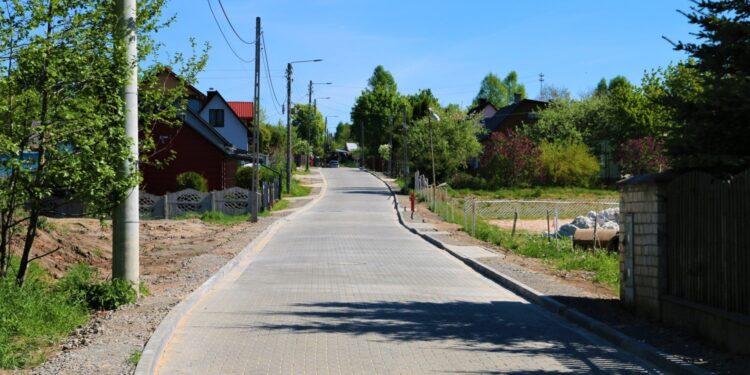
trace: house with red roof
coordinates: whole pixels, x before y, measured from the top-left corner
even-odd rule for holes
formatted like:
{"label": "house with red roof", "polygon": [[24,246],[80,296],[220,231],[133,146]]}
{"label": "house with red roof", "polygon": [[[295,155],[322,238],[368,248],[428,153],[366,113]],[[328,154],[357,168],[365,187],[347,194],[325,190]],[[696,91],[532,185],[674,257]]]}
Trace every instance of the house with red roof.
{"label": "house with red roof", "polygon": [[[188,105],[181,117],[183,123],[179,126],[160,124],[154,126],[151,134],[156,146],[154,151],[149,157],[149,163],[141,163],[141,170],[143,178],[141,189],[149,193],[159,195],[177,190],[176,183],[176,176],[185,172],[197,172],[207,179],[210,190],[221,190],[235,186],[235,177],[237,169],[241,166],[252,161],[252,154],[248,152],[249,134],[248,126],[216,90],[211,90],[206,94],[192,86],[188,86]],[[163,76],[165,87],[174,87],[179,79],[173,72],[167,70]]]}
{"label": "house with red roof", "polygon": [[239,101],[228,101],[227,103],[239,118],[245,125],[248,129],[252,129],[253,124],[253,120],[254,108],[253,102]]}

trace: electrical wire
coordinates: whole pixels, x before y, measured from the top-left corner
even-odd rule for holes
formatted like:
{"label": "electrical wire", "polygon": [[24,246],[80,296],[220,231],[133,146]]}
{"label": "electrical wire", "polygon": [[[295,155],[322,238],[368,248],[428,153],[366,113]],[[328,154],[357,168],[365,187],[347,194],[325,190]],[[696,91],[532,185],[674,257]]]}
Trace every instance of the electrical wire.
{"label": "electrical wire", "polygon": [[223,13],[230,27],[234,33],[240,41],[247,45],[251,45],[255,43],[256,42],[249,42],[242,38],[235,28],[230,20],[221,0],[217,0]]}
{"label": "electrical wire", "polygon": [[241,57],[234,49],[230,43],[223,30],[221,27],[217,17],[216,16],[210,1],[211,0],[207,0],[208,5],[214,20],[221,34],[227,45],[234,55],[242,62],[247,63],[251,63],[255,61],[253,60],[247,60]]}
{"label": "electrical wire", "polygon": [[273,83],[270,72],[268,59],[267,52],[267,47],[264,36],[264,32],[261,32],[261,39],[263,50],[262,48],[265,63],[266,73],[266,77],[269,83],[271,89],[273,101],[276,110],[279,115],[281,115],[279,108],[283,107],[278,99]]}

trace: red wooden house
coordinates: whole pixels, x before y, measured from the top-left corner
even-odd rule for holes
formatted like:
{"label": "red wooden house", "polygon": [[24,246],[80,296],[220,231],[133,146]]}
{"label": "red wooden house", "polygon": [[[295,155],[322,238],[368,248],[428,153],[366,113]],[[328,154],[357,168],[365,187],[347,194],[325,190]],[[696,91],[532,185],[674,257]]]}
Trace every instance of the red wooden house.
{"label": "red wooden house", "polygon": [[[209,190],[221,190],[234,186],[236,170],[241,165],[251,160],[251,156],[244,150],[238,148],[221,135],[208,121],[199,115],[200,109],[208,97],[192,86],[189,89],[189,104],[182,116],[182,126],[157,125],[152,132],[157,151],[151,156],[151,161],[162,161],[164,165],[157,167],[151,163],[140,166],[143,177],[141,189],[149,193],[159,195],[177,190],[176,176],[185,172],[197,172],[208,180]],[[172,73],[167,71],[165,86],[170,87],[169,80],[179,79]]]}

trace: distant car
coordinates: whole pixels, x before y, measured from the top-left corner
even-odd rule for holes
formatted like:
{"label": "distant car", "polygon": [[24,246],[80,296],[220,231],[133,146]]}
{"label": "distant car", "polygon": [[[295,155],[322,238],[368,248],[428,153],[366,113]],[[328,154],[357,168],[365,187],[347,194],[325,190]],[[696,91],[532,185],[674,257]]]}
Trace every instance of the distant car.
{"label": "distant car", "polygon": [[328,164],[329,167],[332,168],[338,168],[339,166],[339,164],[338,160],[330,160]]}

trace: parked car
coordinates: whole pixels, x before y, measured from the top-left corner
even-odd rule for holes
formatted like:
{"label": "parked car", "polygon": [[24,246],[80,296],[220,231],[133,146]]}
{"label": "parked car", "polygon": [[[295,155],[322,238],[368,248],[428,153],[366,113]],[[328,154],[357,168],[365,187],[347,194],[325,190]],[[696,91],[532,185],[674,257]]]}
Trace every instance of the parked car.
{"label": "parked car", "polygon": [[339,166],[339,164],[338,160],[330,160],[328,164],[329,167],[332,168],[338,168]]}

